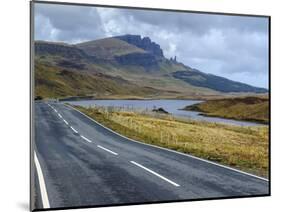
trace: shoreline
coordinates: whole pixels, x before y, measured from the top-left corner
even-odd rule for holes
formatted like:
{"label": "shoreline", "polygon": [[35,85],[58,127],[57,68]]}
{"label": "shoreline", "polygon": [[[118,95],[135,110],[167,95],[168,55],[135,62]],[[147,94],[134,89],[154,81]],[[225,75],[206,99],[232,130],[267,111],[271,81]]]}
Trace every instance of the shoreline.
{"label": "shoreline", "polygon": [[58,98],[58,101],[62,101],[60,102],[67,101],[76,101],[99,100],[188,100],[201,101],[205,101],[208,99],[202,98],[179,98],[175,97],[167,98],[168,97],[164,98],[159,97],[157,98],[145,98],[131,97],[117,98],[113,96],[109,96],[111,97],[94,97],[96,98],[88,97],[72,97],[62,98]]}
{"label": "shoreline", "polygon": [[249,96],[248,97],[217,99],[219,100],[209,100],[195,104],[186,106],[181,109],[187,111],[194,111],[199,113],[199,115],[207,117],[216,117],[235,120],[269,125],[270,121],[269,112],[269,99],[265,97]]}
{"label": "shoreline", "polygon": [[[212,123],[220,123],[237,126],[251,126],[251,124],[264,126],[268,126],[268,123],[265,123],[254,120],[246,120],[231,118],[213,115],[209,115],[204,113],[203,111],[195,110],[187,110],[180,108],[178,108],[178,110],[182,110],[188,112],[188,111],[195,112],[203,112],[197,115],[199,116],[208,117],[212,117],[222,119],[227,121],[220,121],[202,120],[204,121]],[[111,101],[109,100],[116,101],[121,100],[119,101],[125,100],[140,101],[144,101],[163,100],[176,100],[174,101],[181,100],[200,101],[204,102],[203,100],[193,99],[108,99],[100,98],[102,99],[97,98],[95,99],[89,98],[85,98],[87,99],[72,99],[68,100],[64,99],[65,100],[59,100],[62,102],[68,102],[68,101],[72,102],[87,101],[104,100]],[[245,125],[237,123],[229,123],[229,121],[235,121],[242,122],[246,122]],[[185,119],[190,119],[196,121],[200,121],[200,118],[187,118]],[[176,114],[171,114],[176,117],[178,116]],[[197,103],[190,105],[190,106],[198,104],[199,103]],[[186,117],[181,117],[184,118]]]}
{"label": "shoreline", "polygon": [[260,97],[258,96],[263,96],[266,94],[261,94],[237,93],[234,93],[230,94],[205,95],[191,96],[172,96],[166,95],[148,96],[144,97],[144,96],[123,95],[111,95],[105,96],[107,95],[96,96],[92,95],[86,96],[73,96],[61,97],[55,98],[61,101],[71,101],[92,100],[197,100],[201,101],[214,100],[220,100],[220,99],[240,97],[240,98],[250,96],[255,96]]}
{"label": "shoreline", "polygon": [[184,109],[179,109],[181,110],[194,112],[198,112],[199,113],[198,115],[206,117],[211,117],[224,119],[229,120],[241,121],[246,122],[253,123],[266,126],[269,126],[269,122],[264,122],[259,120],[253,119],[240,119],[233,117],[227,117],[216,115],[209,114],[201,110],[195,110],[195,109],[193,110],[189,109],[189,110],[182,108]]}

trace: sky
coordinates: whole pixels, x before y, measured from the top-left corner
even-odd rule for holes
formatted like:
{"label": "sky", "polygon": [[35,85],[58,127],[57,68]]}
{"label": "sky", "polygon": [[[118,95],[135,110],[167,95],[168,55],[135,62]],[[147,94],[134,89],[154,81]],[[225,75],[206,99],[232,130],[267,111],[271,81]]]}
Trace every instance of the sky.
{"label": "sky", "polygon": [[140,10],[127,9],[65,5],[35,3],[35,21],[34,34],[35,40],[60,41],[60,42],[75,43],[126,34],[135,34],[144,37],[148,36],[153,41],[159,44],[163,50],[164,56],[168,58],[176,56],[178,61],[186,65],[204,72],[221,76],[237,81],[260,87],[268,88],[268,68],[269,64],[268,51],[268,19],[263,17],[233,16],[192,13],[182,13],[162,11]]}

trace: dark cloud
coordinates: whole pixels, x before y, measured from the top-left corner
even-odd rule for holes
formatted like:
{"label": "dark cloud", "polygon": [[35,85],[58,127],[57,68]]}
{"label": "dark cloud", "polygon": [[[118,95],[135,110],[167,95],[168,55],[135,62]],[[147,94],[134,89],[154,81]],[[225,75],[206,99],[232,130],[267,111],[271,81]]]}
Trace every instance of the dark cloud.
{"label": "dark cloud", "polygon": [[39,39],[43,39],[56,40],[70,42],[77,42],[85,40],[90,40],[94,38],[100,38],[104,36],[104,32],[103,25],[101,21],[100,17],[95,8],[87,7],[68,6],[45,4],[36,4],[35,9],[35,37]]}
{"label": "dark cloud", "polygon": [[232,78],[236,80],[268,88],[268,22],[266,18],[256,17],[250,17],[185,13],[121,9],[87,7],[77,6],[53,5],[41,4],[37,3],[35,10],[35,38],[38,39],[71,42],[77,42],[124,34],[138,34],[144,36],[148,36],[154,41],[160,44],[166,57],[172,57],[176,55],[178,60],[190,66],[206,72]]}
{"label": "dark cloud", "polygon": [[[267,23],[260,18],[252,17],[246,17],[219,15],[211,14],[187,13],[179,13],[163,11],[152,11],[145,13],[141,10],[123,10],[121,15],[128,15],[133,17],[137,21],[146,22],[156,26],[161,26],[165,27],[169,26],[169,28],[181,32],[184,25],[185,30],[189,30],[195,33],[201,34],[215,28],[224,29],[233,29],[246,32],[253,31],[267,31]],[[163,16],[165,18],[163,21]]]}

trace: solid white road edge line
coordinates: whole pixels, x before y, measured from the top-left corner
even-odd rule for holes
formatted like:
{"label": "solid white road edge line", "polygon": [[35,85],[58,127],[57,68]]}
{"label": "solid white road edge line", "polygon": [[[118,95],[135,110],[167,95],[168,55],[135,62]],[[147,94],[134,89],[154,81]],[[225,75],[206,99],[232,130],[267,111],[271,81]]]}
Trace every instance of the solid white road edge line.
{"label": "solid white road edge line", "polygon": [[70,125],[69,124],[64,118],[63,121],[64,121],[66,125]]}
{"label": "solid white road edge line", "polygon": [[118,155],[118,153],[116,153],[106,148],[99,145],[96,146],[114,155]]}
{"label": "solid white road edge line", "polygon": [[223,165],[217,163],[204,159],[198,157],[183,153],[173,150],[162,147],[157,146],[149,144],[143,143],[139,141],[129,138],[114,131],[105,126],[93,119],[87,115],[69,105],[65,105],[68,107],[78,112],[91,120],[100,126],[108,130],[117,135],[126,139],[140,144],[149,146],[160,149],[172,152],[178,154],[188,157],[205,162],[210,164],[224,168],[235,172],[243,174],[249,176],[265,181],[269,182],[269,180],[265,178],[257,176],[258,175],[251,174],[240,170]]}
{"label": "solid white road edge line", "polygon": [[42,203],[44,208],[50,208],[49,200],[48,197],[45,183],[42,170],[38,159],[35,150],[34,152],[34,160],[37,172],[38,178],[41,194]]}
{"label": "solid white road edge line", "polygon": [[159,174],[155,172],[150,169],[149,169],[134,161],[130,161],[131,163],[151,173],[160,178],[173,185],[177,187],[181,186],[180,185],[174,182]]}
{"label": "solid white road edge line", "polygon": [[81,138],[85,140],[90,143],[92,143],[92,141],[82,135],[81,134]]}
{"label": "solid white road edge line", "polygon": [[74,128],[71,126],[69,127],[76,133],[78,133],[78,131]]}

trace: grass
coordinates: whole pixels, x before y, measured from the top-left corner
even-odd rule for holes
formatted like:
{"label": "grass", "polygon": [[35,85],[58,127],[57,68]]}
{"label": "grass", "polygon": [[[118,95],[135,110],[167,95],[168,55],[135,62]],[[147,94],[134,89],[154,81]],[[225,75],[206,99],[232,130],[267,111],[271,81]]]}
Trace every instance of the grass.
{"label": "grass", "polygon": [[141,87],[131,83],[119,77],[114,77],[103,74],[90,73],[83,71],[79,71],[67,70],[63,68],[53,65],[47,65],[43,63],[39,62],[35,62],[35,95],[44,98],[59,98],[73,96],[93,96],[97,98],[101,97],[114,96],[120,96],[143,97],[153,95],[161,93],[160,91],[152,88],[146,87]]}
{"label": "grass", "polygon": [[[35,64],[35,96],[43,98],[63,98],[76,96],[85,97],[91,96],[97,99],[99,98],[106,99],[192,99],[196,98],[198,99],[210,97],[201,95],[197,96],[192,93],[186,93],[182,95],[183,91],[175,92],[173,87],[171,90],[164,90],[160,88],[152,87],[148,86],[143,82],[148,80],[147,79],[143,80],[142,84],[135,81],[136,80],[130,79],[126,80],[123,76],[113,76],[105,74],[97,74],[103,67],[91,66],[93,73],[83,70],[79,71],[60,67],[50,60],[50,58],[43,58],[37,57]],[[159,84],[164,83],[161,80]],[[62,58],[56,58],[59,60]]]}
{"label": "grass", "polygon": [[254,121],[264,123],[269,123],[269,102],[267,97],[253,97],[231,98],[212,100],[185,107],[184,110],[193,110],[203,112],[204,115],[211,116],[216,116],[226,118],[230,118],[238,120]]}
{"label": "grass", "polygon": [[119,56],[132,53],[145,53],[145,50],[139,48],[124,41],[114,38],[105,38],[98,40],[90,41],[78,44],[77,46],[85,51],[90,55],[91,55],[95,56],[99,58],[106,59],[104,58],[111,59],[115,57],[113,56]]}
{"label": "grass", "polygon": [[171,149],[203,158],[223,164],[261,176],[268,177],[268,126],[250,127],[243,127],[203,122],[177,119],[169,115],[163,115],[154,113],[147,111],[127,111],[123,108],[91,107],[87,108],[79,106],[75,106],[77,109],[93,118],[104,125],[121,134],[133,139],[143,142]]}

